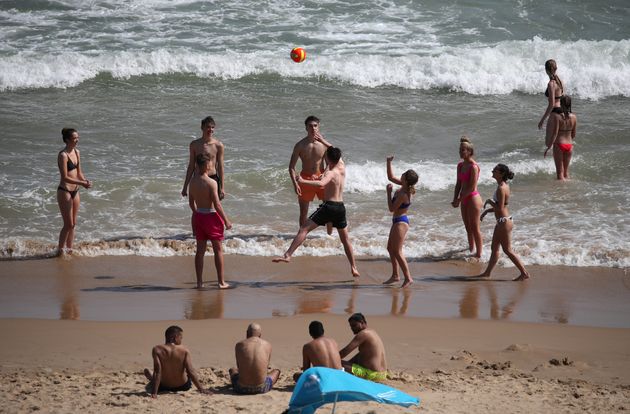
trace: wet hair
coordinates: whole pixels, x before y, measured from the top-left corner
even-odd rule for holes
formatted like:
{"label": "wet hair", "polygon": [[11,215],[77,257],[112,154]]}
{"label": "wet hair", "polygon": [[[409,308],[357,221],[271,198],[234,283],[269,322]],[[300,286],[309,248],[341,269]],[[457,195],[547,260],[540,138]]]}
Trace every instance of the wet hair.
{"label": "wet hair", "polygon": [[178,326],[174,325],[169,327],[168,327],[165,332],[165,338],[167,342],[173,341],[175,337],[180,334],[183,333],[183,329]]}
{"label": "wet hair", "polygon": [[557,67],[555,60],[551,59],[550,59],[545,62],[545,69],[546,71],[549,75],[550,79],[555,81],[559,86],[562,91],[564,91],[564,88],[562,82],[558,76],[556,75]]}
{"label": "wet hair", "polygon": [[364,315],[361,313],[355,313],[348,318],[348,322],[352,322],[352,321],[364,323],[368,323],[367,322]]}
{"label": "wet hair", "polygon": [[563,95],[560,99],[561,109],[563,113],[565,119],[569,119],[569,116],[572,111],[571,108],[571,97],[567,95]]}
{"label": "wet hair", "polygon": [[417,174],[414,170],[410,169],[403,173],[403,176],[407,184],[409,189],[409,193],[414,194],[415,194],[416,190],[415,189],[415,185],[418,181],[419,179]]}
{"label": "wet hair", "polygon": [[322,322],[318,321],[312,321],[309,325],[309,334],[314,338],[318,338],[324,335],[324,328]]}
{"label": "wet hair", "polygon": [[205,128],[209,124],[217,126],[212,116],[208,116],[201,120],[201,128]]}
{"label": "wet hair", "polygon": [[307,117],[304,122],[306,127],[311,122],[317,122],[318,124],[320,123],[320,119],[313,115],[311,115]]}
{"label": "wet hair", "polygon": [[495,168],[501,174],[502,180],[503,181],[505,182],[514,178],[514,172],[510,171],[509,167],[503,164],[497,164]]}
{"label": "wet hair", "polygon": [[338,148],[332,146],[326,149],[326,156],[328,160],[332,162],[334,164],[338,163],[341,158],[342,154],[341,150]]}
{"label": "wet hair", "polygon": [[474,148],[472,142],[468,136],[464,135],[460,138],[460,147],[463,146],[471,152],[471,155],[474,155]]}
{"label": "wet hair", "polygon": [[77,130],[73,128],[63,128],[61,132],[63,141],[66,142],[72,137],[73,133],[77,132]]}
{"label": "wet hair", "polygon": [[206,162],[210,161],[210,159],[211,159],[209,155],[205,153],[201,153],[196,156],[196,162],[197,166],[201,168],[202,167],[204,166]]}

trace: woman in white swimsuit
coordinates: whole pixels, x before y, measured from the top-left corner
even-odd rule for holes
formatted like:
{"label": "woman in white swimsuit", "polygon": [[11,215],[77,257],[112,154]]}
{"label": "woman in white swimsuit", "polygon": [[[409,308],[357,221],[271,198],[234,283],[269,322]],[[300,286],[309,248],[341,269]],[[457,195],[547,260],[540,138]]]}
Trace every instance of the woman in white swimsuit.
{"label": "woman in white swimsuit", "polygon": [[521,274],[513,281],[524,281],[530,277],[519,258],[513,251],[511,245],[511,235],[513,227],[513,221],[507,208],[508,202],[510,195],[510,188],[506,180],[513,179],[514,175],[505,164],[498,164],[492,171],[493,178],[497,181],[498,186],[492,199],[488,199],[484,204],[484,209],[489,203],[491,207],[485,210],[481,215],[480,220],[484,218],[487,213],[494,212],[496,220],[496,224],[494,229],[491,248],[491,256],[486,269],[478,278],[489,278],[493,269],[498,261],[500,246],[506,254],[519,270]]}

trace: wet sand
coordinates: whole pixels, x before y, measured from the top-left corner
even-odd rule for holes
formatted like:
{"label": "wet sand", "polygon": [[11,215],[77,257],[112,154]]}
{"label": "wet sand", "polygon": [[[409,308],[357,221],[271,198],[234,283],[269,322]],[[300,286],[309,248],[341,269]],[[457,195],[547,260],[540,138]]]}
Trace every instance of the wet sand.
{"label": "wet sand", "polygon": [[[630,279],[622,269],[530,267],[533,279],[526,283],[511,282],[515,268],[498,268],[493,281],[466,281],[464,277],[479,273],[483,265],[460,262],[414,262],[410,265],[416,282],[408,289],[380,286],[389,275],[389,263],[379,259],[360,258],[361,280],[352,281],[345,257],[297,257],[292,264],[272,264],[270,258],[226,256],[227,278],[236,288],[225,291],[216,289],[211,256],[206,259],[208,289],[195,291],[192,257],[153,258],[124,256],[0,262],[0,326],[11,346],[0,347],[0,412],[129,412],[202,411],[214,413],[278,413],[286,408],[292,392],[291,376],[301,364],[301,346],[308,341],[307,324],[313,319],[324,321],[326,333],[344,347],[353,337],[346,320],[349,313],[362,311],[384,340],[390,372],[388,384],[421,398],[421,406],[410,409],[367,403],[346,403],[338,406],[337,413],[392,413],[617,412],[630,409]],[[144,390],[143,367],[151,367],[150,347],[163,341],[164,328],[174,323],[184,328],[184,343],[190,349],[202,383],[216,393],[210,397],[193,391],[163,395],[153,401]],[[264,337],[274,345],[271,365],[284,373],[276,389],[263,396],[234,396],[228,385],[227,369],[234,365],[233,345],[244,336],[247,324],[254,320],[262,324]],[[329,414],[330,406],[317,411]]]}
{"label": "wet sand", "polygon": [[380,285],[389,277],[390,265],[385,259],[359,258],[358,265],[363,277],[356,281],[351,277],[345,257],[296,257],[291,264],[271,264],[271,258],[230,255],[226,257],[226,278],[235,288],[227,291],[218,290],[211,256],[206,257],[204,279],[208,287],[202,291],[195,290],[193,257],[152,258],[131,256],[12,261],[0,261],[0,318],[72,319],[106,321],[172,320],[225,318],[240,319],[280,317],[312,313],[346,314],[359,311],[367,315],[388,315],[416,317],[508,320],[608,327],[630,327],[630,274],[621,269],[532,266],[528,268],[534,277],[526,283],[510,282],[517,272],[515,268],[498,268],[490,281],[472,281],[465,278],[482,272],[484,265],[459,261],[429,262],[411,262],[411,270],[416,283],[406,289]]}

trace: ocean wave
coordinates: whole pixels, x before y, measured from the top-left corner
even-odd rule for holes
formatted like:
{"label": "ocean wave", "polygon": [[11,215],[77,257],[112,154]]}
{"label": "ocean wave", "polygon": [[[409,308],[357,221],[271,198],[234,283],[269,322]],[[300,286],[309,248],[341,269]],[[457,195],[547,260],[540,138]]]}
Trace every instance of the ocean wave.
{"label": "ocean wave", "polygon": [[62,51],[46,54],[24,51],[0,57],[0,92],[28,88],[62,88],[73,87],[102,74],[108,74],[118,79],[149,75],[193,74],[200,77],[233,80],[266,74],[290,78],[321,79],[369,88],[382,87],[396,87],[421,90],[440,89],[479,95],[508,94],[514,92],[537,94],[544,90],[547,80],[543,68],[544,61],[553,56],[559,63],[559,73],[566,85],[568,94],[590,99],[599,99],[611,96],[630,96],[630,40],[603,40],[599,41],[579,40],[572,42],[545,40],[537,37],[524,41],[503,41],[492,45],[472,44],[453,47],[432,47],[426,50],[398,50],[377,55],[362,51],[351,52],[330,50],[319,54],[311,52],[305,62],[298,64],[291,62],[286,51],[270,51],[211,53],[185,49],[159,49],[152,51],[92,51],[88,53]]}
{"label": "ocean wave", "polygon": [[[560,265],[582,267],[599,266],[603,267],[630,268],[630,249],[622,244],[607,244],[606,242],[572,243],[565,241],[545,240],[533,238],[521,239],[517,233],[514,244],[514,250],[521,258],[525,265]],[[136,238],[117,240],[82,242],[76,244],[72,254],[83,257],[110,256],[123,256],[132,255],[150,257],[194,256],[196,250],[194,238]],[[448,237],[435,237],[419,234],[414,237],[410,237],[405,246],[405,253],[408,260],[433,261],[456,260],[466,260],[467,252],[461,240]],[[271,257],[282,255],[288,246],[294,235],[263,235],[253,236],[237,235],[226,238],[224,245],[224,254]],[[37,240],[14,240],[3,241],[0,246],[0,260],[21,260],[50,258],[55,256],[55,245]],[[315,256],[319,257],[343,255],[343,248],[337,237],[331,237],[324,235],[310,235],[294,256]],[[388,257],[386,249],[386,236],[377,237],[356,231],[352,236],[354,252],[356,256]],[[499,262],[502,266],[513,267],[512,263],[503,254]],[[490,252],[486,249],[482,258],[484,262],[488,261]]]}

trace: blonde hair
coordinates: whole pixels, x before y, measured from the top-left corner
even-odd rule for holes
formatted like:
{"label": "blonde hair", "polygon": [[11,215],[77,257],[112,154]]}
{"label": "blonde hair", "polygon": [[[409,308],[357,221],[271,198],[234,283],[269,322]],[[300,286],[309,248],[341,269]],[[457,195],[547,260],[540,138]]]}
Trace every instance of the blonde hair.
{"label": "blonde hair", "polygon": [[474,155],[474,147],[470,139],[467,135],[463,135],[460,139],[460,147],[462,146],[469,150],[471,153],[471,155]]}
{"label": "blonde hair", "polygon": [[564,88],[562,82],[558,76],[556,75],[557,67],[555,60],[551,59],[550,59],[545,62],[545,69],[549,76],[550,80],[554,80],[558,85],[564,94]]}

